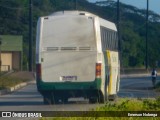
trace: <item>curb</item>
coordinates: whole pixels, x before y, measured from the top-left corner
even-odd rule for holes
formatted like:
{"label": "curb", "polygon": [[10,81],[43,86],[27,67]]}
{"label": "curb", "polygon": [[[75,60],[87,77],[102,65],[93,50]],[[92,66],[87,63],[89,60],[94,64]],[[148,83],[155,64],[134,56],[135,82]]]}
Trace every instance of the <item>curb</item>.
{"label": "curb", "polygon": [[24,83],[21,83],[17,85],[16,85],[13,87],[11,87],[6,89],[0,90],[0,95],[4,95],[10,93],[23,87],[27,85],[29,83],[25,82],[22,82]]}

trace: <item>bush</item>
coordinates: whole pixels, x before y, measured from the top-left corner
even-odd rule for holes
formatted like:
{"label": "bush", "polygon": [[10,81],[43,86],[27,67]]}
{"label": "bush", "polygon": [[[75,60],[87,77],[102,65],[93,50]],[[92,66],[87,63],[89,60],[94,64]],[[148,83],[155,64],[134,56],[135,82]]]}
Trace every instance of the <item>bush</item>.
{"label": "bush", "polygon": [[127,111],[131,112],[133,111],[142,113],[141,111],[148,113],[147,111],[155,111],[159,112],[160,110],[160,97],[155,100],[156,99],[126,99],[121,99],[117,102],[107,102],[104,106],[96,108],[95,110],[95,112],[96,110],[98,115],[98,112],[109,111],[107,112],[116,111],[111,115],[116,117],[96,117],[96,115],[93,115],[93,117],[70,117],[64,118],[66,117],[50,118],[42,118],[39,120],[62,120],[66,119],[73,120],[104,120],[108,119],[107,120],[139,120],[159,120],[159,118],[157,117],[127,117],[127,116],[122,117],[118,117],[117,114],[119,114],[118,111],[122,113],[124,112],[126,116],[126,113]]}
{"label": "bush", "polygon": [[28,80],[23,79],[15,78],[17,77],[5,76],[0,76],[0,90],[8,88],[8,87],[12,87],[20,83],[27,81]]}

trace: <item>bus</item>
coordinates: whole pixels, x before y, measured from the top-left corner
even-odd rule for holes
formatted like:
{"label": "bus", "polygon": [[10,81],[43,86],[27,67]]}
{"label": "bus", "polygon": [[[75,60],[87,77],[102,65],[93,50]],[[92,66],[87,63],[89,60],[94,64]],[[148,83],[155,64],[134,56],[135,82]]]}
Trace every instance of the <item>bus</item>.
{"label": "bus", "polygon": [[115,99],[119,90],[120,78],[120,65],[118,49],[117,29],[115,24],[107,20],[101,18],[91,13],[83,11],[59,11],[47,16],[40,17],[37,24],[36,45],[36,78],[37,88],[43,97],[44,104],[54,104],[60,102],[67,102],[69,98],[77,98],[82,97],[86,99],[91,103],[96,103],[94,102],[103,103],[106,101]]}

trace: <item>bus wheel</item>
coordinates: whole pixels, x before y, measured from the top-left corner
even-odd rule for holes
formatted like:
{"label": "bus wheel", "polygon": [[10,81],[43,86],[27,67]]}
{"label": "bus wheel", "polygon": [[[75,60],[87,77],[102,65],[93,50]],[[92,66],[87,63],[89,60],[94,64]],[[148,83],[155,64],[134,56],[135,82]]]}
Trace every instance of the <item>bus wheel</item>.
{"label": "bus wheel", "polygon": [[100,96],[98,99],[99,104],[100,103],[104,103],[105,101],[103,96]]}
{"label": "bus wheel", "polygon": [[104,102],[108,101],[108,97],[107,90],[107,83],[105,81],[104,93]]}
{"label": "bus wheel", "polygon": [[52,104],[58,104],[59,102],[59,98],[55,96],[53,96],[51,102],[52,100]]}
{"label": "bus wheel", "polygon": [[66,97],[64,97],[60,100],[62,100],[62,103],[67,103],[68,102],[68,98]]}
{"label": "bus wheel", "polygon": [[102,95],[104,94],[100,91],[98,91],[98,96],[97,97],[98,103],[104,103],[105,101],[105,97],[104,99],[105,95]]}
{"label": "bus wheel", "polygon": [[97,98],[95,97],[91,97],[93,98],[89,98],[89,103],[93,103],[92,104],[97,102]]}
{"label": "bus wheel", "polygon": [[52,104],[51,99],[51,98],[47,96],[43,96],[43,102],[45,105]]}

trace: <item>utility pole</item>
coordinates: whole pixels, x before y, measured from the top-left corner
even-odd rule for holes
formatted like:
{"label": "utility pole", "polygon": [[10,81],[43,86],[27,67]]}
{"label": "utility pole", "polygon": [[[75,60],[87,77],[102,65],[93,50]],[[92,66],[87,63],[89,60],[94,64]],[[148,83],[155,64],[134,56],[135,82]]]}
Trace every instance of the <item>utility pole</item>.
{"label": "utility pole", "polygon": [[33,46],[32,48],[33,44],[33,40],[32,27],[32,0],[29,0],[29,59],[28,57],[29,61],[29,71],[32,72],[33,70]]}
{"label": "utility pole", "polygon": [[2,64],[1,53],[1,48],[2,42],[0,37],[0,75],[1,73],[1,68]]}
{"label": "utility pole", "polygon": [[120,14],[119,4],[119,0],[117,0],[117,24],[118,38],[118,48],[120,53],[121,51],[121,47],[120,34],[120,16],[119,18]]}
{"label": "utility pole", "polygon": [[119,0],[117,0],[117,29],[118,43],[118,47],[119,55],[120,63],[119,63],[122,69],[123,66],[122,61],[122,50],[121,46],[122,48],[121,43],[122,45],[121,38],[120,25],[120,4]]}
{"label": "utility pole", "polygon": [[75,10],[77,10],[77,0],[75,0]]}
{"label": "utility pole", "polygon": [[146,64],[146,69],[148,69],[148,14],[149,4],[149,0],[147,0],[147,5],[146,18],[146,59],[145,57],[146,61],[145,59],[146,63],[145,66]]}

